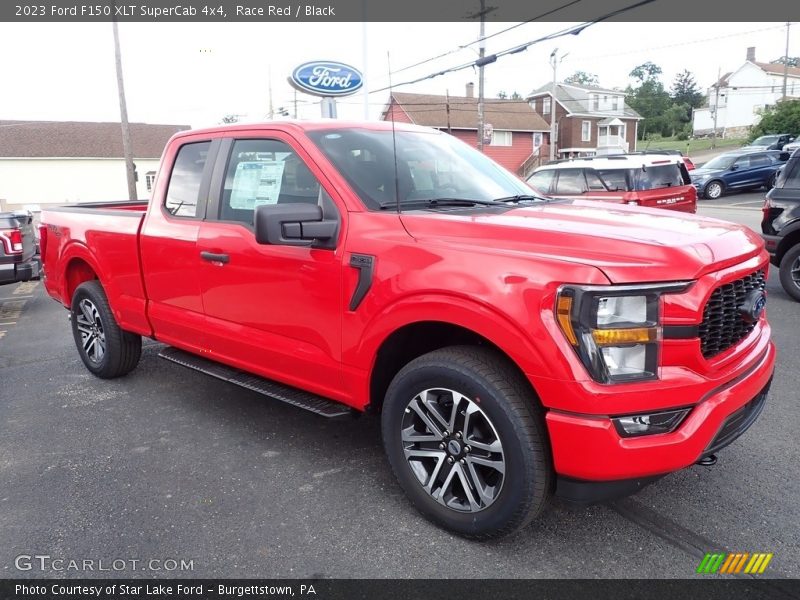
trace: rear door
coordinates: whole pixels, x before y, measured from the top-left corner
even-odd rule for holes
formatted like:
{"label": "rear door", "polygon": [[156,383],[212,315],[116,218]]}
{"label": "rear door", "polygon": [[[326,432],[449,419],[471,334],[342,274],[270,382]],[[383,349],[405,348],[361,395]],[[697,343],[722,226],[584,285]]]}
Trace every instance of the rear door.
{"label": "rear door", "polygon": [[204,351],[205,324],[199,275],[201,263],[197,250],[197,240],[205,209],[212,166],[219,144],[218,140],[205,139],[188,141],[178,146],[176,151],[166,156],[162,167],[164,175],[160,176],[140,235],[140,247],[142,267],[148,300],[148,315],[158,340],[194,351]]}

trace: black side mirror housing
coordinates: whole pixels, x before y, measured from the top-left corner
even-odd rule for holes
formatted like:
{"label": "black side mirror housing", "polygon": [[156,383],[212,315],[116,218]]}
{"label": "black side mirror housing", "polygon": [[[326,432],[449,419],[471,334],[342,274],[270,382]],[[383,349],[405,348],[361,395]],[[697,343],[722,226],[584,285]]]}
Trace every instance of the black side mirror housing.
{"label": "black side mirror housing", "polygon": [[736,164],[732,164],[729,170],[732,171],[738,170],[739,166]]}
{"label": "black side mirror housing", "polygon": [[331,247],[335,242],[335,237],[338,231],[338,221],[323,219],[323,212],[321,207],[316,204],[294,203],[286,204],[267,204],[256,207],[254,218],[256,241],[260,244],[325,247]]}

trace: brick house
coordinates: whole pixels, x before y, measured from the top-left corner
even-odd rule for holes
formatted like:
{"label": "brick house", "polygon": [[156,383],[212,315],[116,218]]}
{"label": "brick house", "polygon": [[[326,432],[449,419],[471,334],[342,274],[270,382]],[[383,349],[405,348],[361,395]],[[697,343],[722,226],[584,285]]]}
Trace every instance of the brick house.
{"label": "brick house", "polygon": [[556,145],[558,158],[563,158],[601,154],[611,154],[635,151],[638,128],[638,122],[643,118],[625,103],[625,93],[618,90],[610,90],[594,86],[583,86],[560,83],[556,84],[554,93],[553,84],[549,83],[529,94],[528,100],[532,108],[549,124],[554,110],[556,121]]}
{"label": "brick house", "polygon": [[[524,165],[538,155],[540,149],[549,143],[549,125],[523,100],[508,100],[491,98],[485,100],[484,111],[487,134],[491,133],[490,139],[484,146],[484,153],[513,173],[524,175]],[[478,108],[472,84],[467,84],[467,96],[449,96],[394,92],[381,115],[381,119],[427,126],[447,132],[472,146],[477,148]]]}

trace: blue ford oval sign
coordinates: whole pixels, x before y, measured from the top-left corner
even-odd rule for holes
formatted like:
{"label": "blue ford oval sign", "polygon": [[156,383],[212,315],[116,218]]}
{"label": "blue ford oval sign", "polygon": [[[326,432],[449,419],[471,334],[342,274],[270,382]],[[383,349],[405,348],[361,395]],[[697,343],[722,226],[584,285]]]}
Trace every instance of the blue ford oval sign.
{"label": "blue ford oval sign", "polygon": [[363,86],[363,77],[360,71],[353,67],[343,63],[327,61],[312,61],[300,65],[293,72],[290,80],[295,87],[310,94],[321,96],[343,96],[355,93]]}

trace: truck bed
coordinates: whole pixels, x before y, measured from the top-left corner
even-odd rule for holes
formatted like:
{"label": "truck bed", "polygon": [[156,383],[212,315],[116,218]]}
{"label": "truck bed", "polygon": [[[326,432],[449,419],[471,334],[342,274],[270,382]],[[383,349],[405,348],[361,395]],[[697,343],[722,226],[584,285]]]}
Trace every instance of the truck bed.
{"label": "truck bed", "polygon": [[117,321],[124,329],[147,335],[152,334],[146,316],[146,298],[140,267],[138,234],[147,208],[147,202],[123,202],[83,203],[44,208],[42,214],[41,249],[44,266],[46,289],[68,307],[74,290],[81,279],[80,274],[90,268],[103,283]]}

